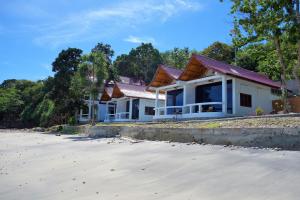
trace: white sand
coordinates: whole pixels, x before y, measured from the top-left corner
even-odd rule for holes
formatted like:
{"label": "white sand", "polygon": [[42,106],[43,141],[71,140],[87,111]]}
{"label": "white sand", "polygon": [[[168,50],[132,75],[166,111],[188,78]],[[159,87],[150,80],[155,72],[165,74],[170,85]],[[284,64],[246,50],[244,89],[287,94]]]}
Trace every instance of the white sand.
{"label": "white sand", "polygon": [[189,145],[176,143],[156,142],[144,142],[131,144],[130,142],[117,139],[108,144],[113,139],[91,139],[68,136],[45,135],[34,133],[18,133],[12,132],[8,133],[0,132],[0,200],[21,199],[35,200],[46,199],[64,199],[68,200],[81,199],[101,199],[105,200],[116,199],[139,200],[158,199],[181,200],[196,199],[213,200],[242,200],[246,199],[283,200],[300,199],[300,152],[264,150],[260,149],[235,148],[207,145]]}

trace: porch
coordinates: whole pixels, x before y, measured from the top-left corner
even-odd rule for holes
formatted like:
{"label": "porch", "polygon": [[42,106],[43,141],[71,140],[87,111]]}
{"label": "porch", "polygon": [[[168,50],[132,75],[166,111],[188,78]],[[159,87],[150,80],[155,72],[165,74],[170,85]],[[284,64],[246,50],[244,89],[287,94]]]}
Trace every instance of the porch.
{"label": "porch", "polygon": [[155,114],[154,119],[158,120],[163,119],[178,119],[201,118],[208,118],[223,117],[233,115],[235,112],[234,104],[235,98],[234,88],[235,86],[235,82],[234,78],[228,77],[224,75],[216,73],[213,75],[193,80],[187,81],[178,81],[174,84],[156,88],[156,95],[163,91],[166,95],[166,101],[164,107],[159,107],[158,104],[155,104]]}
{"label": "porch", "polygon": [[127,97],[123,97],[125,98],[113,99],[111,100],[106,103],[107,112],[106,113],[105,122],[123,122],[134,121],[138,120],[139,116],[139,99],[135,99]]}

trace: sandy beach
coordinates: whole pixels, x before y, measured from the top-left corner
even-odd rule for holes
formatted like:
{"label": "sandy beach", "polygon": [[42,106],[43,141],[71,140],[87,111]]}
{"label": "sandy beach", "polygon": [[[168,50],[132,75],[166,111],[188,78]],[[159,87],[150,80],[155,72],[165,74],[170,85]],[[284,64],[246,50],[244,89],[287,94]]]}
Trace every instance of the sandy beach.
{"label": "sandy beach", "polygon": [[134,143],[128,140],[110,138],[106,139],[94,139],[78,136],[63,135],[59,136],[36,133],[13,131],[0,131],[0,199],[6,200],[19,199],[25,200],[42,199],[101,199],[105,200],[116,199],[128,200],[139,199],[148,200],[157,199],[180,200],[231,200],[235,199],[260,200],[298,200],[300,196],[300,151],[279,151],[267,149],[260,149],[191,144],[145,141]]}

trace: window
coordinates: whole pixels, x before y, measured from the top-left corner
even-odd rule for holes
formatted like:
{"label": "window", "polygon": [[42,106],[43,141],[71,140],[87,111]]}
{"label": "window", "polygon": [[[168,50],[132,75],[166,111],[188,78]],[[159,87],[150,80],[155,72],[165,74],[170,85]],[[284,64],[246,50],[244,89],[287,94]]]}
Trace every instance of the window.
{"label": "window", "polygon": [[252,96],[248,94],[240,93],[240,106],[247,107],[252,107]]}
{"label": "window", "polygon": [[147,107],[146,105],[145,110],[145,115],[155,115],[154,107]]}
{"label": "window", "polygon": [[[176,90],[168,91],[167,94],[167,106],[182,106],[183,104],[183,89],[178,89]],[[182,112],[182,108],[168,108],[167,110],[167,114],[173,114],[180,113]]]}
{"label": "window", "polygon": [[[197,86],[195,90],[195,101],[196,103],[215,102],[222,102],[222,82],[215,82],[217,83],[213,83],[202,85]],[[227,80],[227,113],[232,113],[232,80]],[[205,111],[216,112],[222,112],[222,105],[218,104],[214,105],[208,105],[202,106],[204,113]],[[195,112],[198,112],[198,108],[197,106]]]}
{"label": "window", "polygon": [[281,96],[282,93],[280,89],[277,89],[271,88],[271,94],[278,96]]}

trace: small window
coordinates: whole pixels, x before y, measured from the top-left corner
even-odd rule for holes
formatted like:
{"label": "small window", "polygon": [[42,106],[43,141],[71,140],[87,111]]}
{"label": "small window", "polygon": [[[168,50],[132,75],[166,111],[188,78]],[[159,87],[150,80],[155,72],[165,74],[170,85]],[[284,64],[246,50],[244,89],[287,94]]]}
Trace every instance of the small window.
{"label": "small window", "polygon": [[155,115],[154,107],[145,107],[145,115]]}
{"label": "small window", "polygon": [[271,94],[278,96],[281,96],[282,93],[280,89],[277,89],[271,88]]}
{"label": "small window", "polygon": [[252,107],[252,96],[248,94],[240,93],[240,106],[247,107]]}

